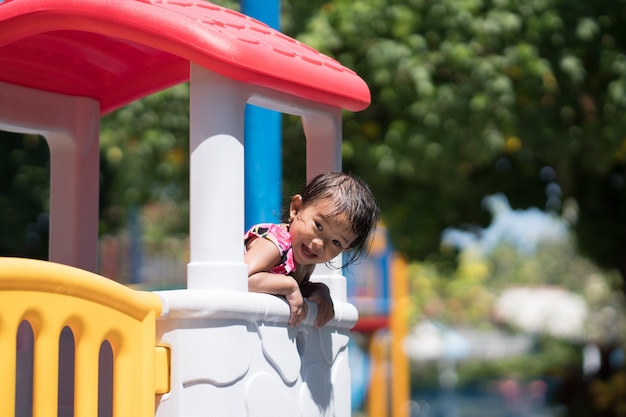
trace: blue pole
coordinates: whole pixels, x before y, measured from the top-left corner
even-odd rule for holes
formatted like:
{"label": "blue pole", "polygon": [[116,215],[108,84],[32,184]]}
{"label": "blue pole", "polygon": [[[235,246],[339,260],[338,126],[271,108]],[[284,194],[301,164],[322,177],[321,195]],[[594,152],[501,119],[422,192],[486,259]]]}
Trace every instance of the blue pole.
{"label": "blue pole", "polygon": [[[246,109],[244,127],[244,141],[245,145],[244,158],[245,176],[245,225],[246,229],[254,224],[264,222],[275,222],[280,219],[282,198],[282,118],[280,113],[252,105],[247,105]],[[280,9],[280,0],[240,0],[241,12],[246,15],[263,22],[274,29],[279,30]]]}

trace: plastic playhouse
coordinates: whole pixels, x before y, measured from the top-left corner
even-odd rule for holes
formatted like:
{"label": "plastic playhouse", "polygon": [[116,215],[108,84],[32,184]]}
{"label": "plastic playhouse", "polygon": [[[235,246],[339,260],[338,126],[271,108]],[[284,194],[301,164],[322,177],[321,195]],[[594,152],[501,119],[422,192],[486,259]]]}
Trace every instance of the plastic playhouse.
{"label": "plastic playhouse", "polygon": [[[278,297],[247,292],[247,270],[243,261],[242,238],[244,231],[244,107],[249,104],[301,117],[307,144],[307,177],[341,168],[341,111],[359,111],[370,105],[369,89],[362,79],[336,61],[245,15],[199,0],[0,0],[0,130],[39,134],[46,138],[51,154],[49,262],[0,257],[0,383],[3,393],[0,409],[1,416],[163,416],[347,416],[351,414],[348,351],[349,332],[359,318],[355,307],[347,302],[345,279],[339,271],[318,267],[313,279],[328,284],[335,301],[336,317],[323,329],[312,328],[315,304],[303,326],[288,327],[288,306]],[[190,83],[190,254],[186,290],[139,292],[97,275],[99,156],[99,117],[146,95],[186,81]]]}

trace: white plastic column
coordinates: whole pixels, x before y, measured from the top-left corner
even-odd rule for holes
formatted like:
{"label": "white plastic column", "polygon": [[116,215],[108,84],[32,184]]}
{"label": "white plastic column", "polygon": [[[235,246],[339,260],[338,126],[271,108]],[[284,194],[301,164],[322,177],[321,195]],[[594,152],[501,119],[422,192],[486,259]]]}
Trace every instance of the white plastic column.
{"label": "white plastic column", "polygon": [[77,267],[92,272],[97,272],[98,233],[99,169],[99,127],[100,107],[97,101],[90,98],[62,95],[23,87],[0,82],[0,128],[9,131],[38,134],[45,137],[49,146],[51,159],[49,260]]}
{"label": "white plastic column", "polygon": [[303,116],[302,121],[306,139],[306,167],[307,179],[311,179],[318,174],[327,171],[341,171],[341,143],[342,135],[341,131],[342,127],[341,110],[337,108],[335,112],[322,114],[318,113]]}
{"label": "white plastic column", "polygon": [[[341,109],[337,109],[334,112],[322,115],[318,114],[302,116],[302,121],[306,139],[306,164],[307,180],[311,179],[318,174],[327,171],[341,171],[341,150],[342,128]],[[343,302],[347,302],[347,290],[345,278],[340,269],[329,268],[324,264],[318,264],[310,280],[324,283],[329,287],[334,300]],[[338,266],[342,264],[342,256],[340,255],[331,262]]]}
{"label": "white plastic column", "polygon": [[244,165],[243,132],[245,107],[248,97],[243,89],[245,85],[221,76],[191,63],[190,106],[190,261],[188,265],[187,289],[213,289],[217,288],[247,291],[247,267],[243,261],[244,205]]}

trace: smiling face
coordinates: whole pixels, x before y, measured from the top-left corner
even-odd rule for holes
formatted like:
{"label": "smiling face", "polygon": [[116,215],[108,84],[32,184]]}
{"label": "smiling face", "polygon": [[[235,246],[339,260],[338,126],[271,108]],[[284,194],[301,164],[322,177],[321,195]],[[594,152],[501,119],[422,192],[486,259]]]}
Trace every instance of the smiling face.
{"label": "smiling face", "polygon": [[346,216],[337,215],[332,202],[327,199],[319,199],[303,207],[301,195],[296,195],[291,202],[290,211],[291,224],[289,229],[292,241],[294,259],[298,265],[308,265],[329,262],[344,251],[350,249],[357,236],[352,230],[351,226]]}

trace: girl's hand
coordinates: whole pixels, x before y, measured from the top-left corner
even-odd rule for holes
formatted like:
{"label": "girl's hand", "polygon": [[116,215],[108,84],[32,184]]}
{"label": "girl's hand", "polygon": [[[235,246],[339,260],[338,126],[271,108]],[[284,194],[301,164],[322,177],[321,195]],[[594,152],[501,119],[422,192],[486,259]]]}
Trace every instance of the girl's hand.
{"label": "girl's hand", "polygon": [[320,283],[307,282],[304,284],[307,288],[307,300],[316,303],[318,306],[318,311],[317,316],[314,322],[314,327],[318,328],[323,326],[335,316],[334,305],[331,297],[329,288],[324,284]]}
{"label": "girl's hand", "polygon": [[300,290],[301,289],[297,288],[289,294],[285,295],[286,300],[290,307],[290,311],[289,326],[296,326],[300,324],[306,317],[308,312],[308,307],[303,298]]}

